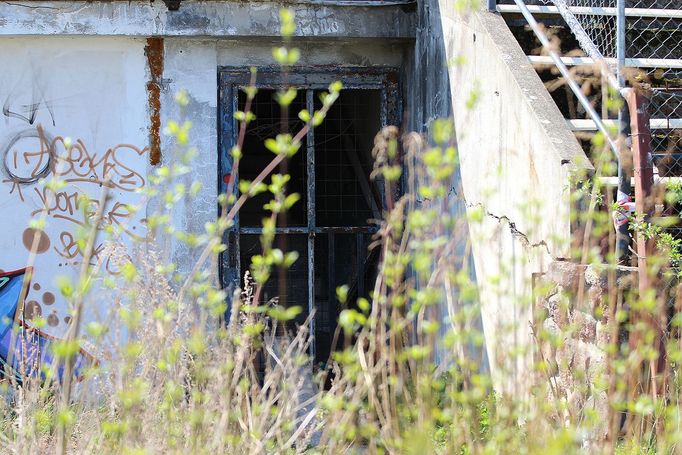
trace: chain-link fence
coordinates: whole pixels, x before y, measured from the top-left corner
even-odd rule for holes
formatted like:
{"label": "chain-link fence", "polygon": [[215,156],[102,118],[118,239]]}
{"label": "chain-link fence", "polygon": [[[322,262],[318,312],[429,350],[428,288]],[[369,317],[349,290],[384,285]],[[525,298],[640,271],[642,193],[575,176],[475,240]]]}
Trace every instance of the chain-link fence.
{"label": "chain-link fence", "polygon": [[623,0],[622,4],[617,0],[541,0],[527,4],[539,3],[556,7],[578,40],[583,51],[593,59],[619,59],[619,46],[623,47],[620,57],[626,60],[620,64],[628,67],[640,67],[651,72],[662,69],[673,69],[676,74],[682,71],[682,65],[674,60],[682,59],[682,0]]}
{"label": "chain-link fence", "polygon": [[[649,123],[650,139],[642,151],[651,151],[644,160],[654,165],[654,178],[665,183],[660,188],[672,183],[678,194],[682,196],[682,0],[513,0],[540,42],[545,53],[549,54],[566,82],[575,82],[576,77],[585,76],[577,68],[569,72],[565,64],[586,64],[587,60],[573,59],[564,53],[566,60],[559,58],[557,42],[549,44],[546,33],[555,35],[556,31],[538,26],[530,10],[545,16],[560,13],[573,40],[597,65],[591,69],[598,78],[601,67],[601,85],[598,89],[598,98],[591,97],[588,102],[593,106],[601,101],[601,114],[591,110],[588,117],[603,132],[604,119],[613,118],[608,109],[607,84],[619,91],[628,86],[634,87],[648,98],[645,106]],[[669,233],[682,239],[682,198],[676,202],[658,199],[657,214],[668,218],[665,222]],[[614,198],[620,206],[628,208],[634,194],[630,183],[631,169],[626,169],[619,157],[617,185]],[[623,240],[618,246],[619,258],[625,258],[627,247],[627,224],[618,230]],[[578,90],[571,86],[574,96],[579,99],[591,82],[587,79]],[[620,155],[613,132],[609,132],[611,148],[616,156]],[[620,123],[620,133],[629,134],[628,121]],[[626,104],[619,114],[619,118],[625,119],[629,117]],[[574,112],[568,116],[575,125],[581,125]],[[536,57],[535,62],[548,62]],[[656,190],[654,194],[661,195],[665,192]],[[558,24],[550,18],[550,24]],[[643,186],[651,184],[640,181]]]}
{"label": "chain-link fence", "polygon": [[[616,0],[546,0],[556,6],[575,35],[582,49],[591,57],[595,59],[608,58],[613,59],[617,58],[618,46],[617,42],[618,30],[616,11]],[[601,14],[597,13],[597,9],[602,10]]]}
{"label": "chain-link fence", "polygon": [[530,0],[529,4],[538,4],[556,7],[584,52],[598,62],[606,62],[613,75],[622,74],[622,80],[617,83],[621,86],[636,86],[645,91],[650,99],[648,109],[650,119],[652,159],[659,177],[678,179],[682,177],[682,0]]}
{"label": "chain-link fence", "polygon": [[650,142],[653,162],[660,177],[675,177],[682,176],[682,88],[670,89],[653,88],[649,94],[648,112],[650,116],[651,138]]}
{"label": "chain-link fence", "polygon": [[682,0],[627,0],[625,19],[626,28],[624,37],[626,66],[640,67],[655,79],[651,82],[657,85],[673,82],[680,85],[680,76],[682,72],[682,66],[679,61],[682,57]]}

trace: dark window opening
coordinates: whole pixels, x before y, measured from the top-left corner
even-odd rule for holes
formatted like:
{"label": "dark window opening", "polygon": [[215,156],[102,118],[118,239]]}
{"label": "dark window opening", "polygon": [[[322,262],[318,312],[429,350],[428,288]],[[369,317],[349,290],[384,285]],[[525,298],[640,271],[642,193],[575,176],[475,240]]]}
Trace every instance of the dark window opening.
{"label": "dark window opening", "polygon": [[[279,222],[273,247],[299,252],[299,260],[282,276],[274,269],[263,290],[262,302],[276,297],[285,306],[299,306],[304,310],[293,323],[302,325],[312,310],[316,312],[311,324],[315,339],[311,350],[316,364],[325,363],[334,349],[341,347],[343,337],[333,346],[337,318],[341,309],[336,296],[336,288],[344,284],[349,286],[349,301],[351,306],[360,297],[368,298],[375,279],[379,252],[368,248],[382,210],[382,185],[370,179],[373,164],[372,151],[375,136],[384,125],[397,123],[397,86],[393,72],[359,77],[348,89],[344,89],[322,125],[309,132],[297,154],[287,162],[284,171],[292,175],[286,193],[298,193],[302,199],[287,213],[284,223]],[[251,108],[257,118],[248,127],[238,179],[252,180],[275,156],[264,147],[263,141],[280,133],[283,126],[294,135],[303,125],[296,114],[302,109],[315,110],[321,107],[319,95],[330,80],[345,79],[340,75],[290,75],[290,82],[299,87],[298,96],[292,104],[285,125],[279,106],[273,97],[279,82],[277,74],[265,74]],[[221,274],[224,285],[229,286],[241,281],[253,255],[261,252],[260,238],[262,219],[270,214],[262,207],[272,196],[267,193],[251,200],[242,207],[234,227],[228,235],[232,253],[221,260]],[[236,140],[237,124],[231,117],[235,109],[244,110],[245,97],[239,88],[247,81],[241,72],[221,73],[221,154],[221,171],[226,175],[231,169],[231,160],[224,157]]]}
{"label": "dark window opening", "polygon": [[[359,226],[366,225],[370,219],[379,219],[381,204],[379,194],[368,179],[373,165],[371,153],[374,136],[381,130],[380,111],[380,92],[376,90],[348,90],[343,92],[328,114],[323,124],[315,130],[316,194],[316,221],[318,226]],[[321,104],[316,95],[315,109],[321,109]]]}
{"label": "dark window opening", "polygon": [[[256,115],[256,119],[250,123],[245,139],[243,149],[243,157],[239,168],[240,180],[253,180],[274,157],[273,153],[264,146],[264,141],[268,138],[273,138],[282,131],[283,127],[281,114],[279,105],[274,101],[275,90],[261,89],[257,94],[252,103],[252,112]],[[287,212],[287,226],[306,226],[306,164],[305,160],[306,140],[304,139],[300,151],[287,161],[287,173],[292,177],[287,186],[288,193],[299,193],[302,199]],[[241,227],[262,227],[262,219],[266,214],[262,206],[271,200],[270,193],[263,193],[247,201],[241,209],[239,214]],[[305,92],[300,92],[290,107],[290,111],[293,115],[288,116],[287,128],[291,132],[295,132],[304,126],[296,114],[305,107]],[[239,92],[239,109],[244,110],[246,97],[243,92]]]}

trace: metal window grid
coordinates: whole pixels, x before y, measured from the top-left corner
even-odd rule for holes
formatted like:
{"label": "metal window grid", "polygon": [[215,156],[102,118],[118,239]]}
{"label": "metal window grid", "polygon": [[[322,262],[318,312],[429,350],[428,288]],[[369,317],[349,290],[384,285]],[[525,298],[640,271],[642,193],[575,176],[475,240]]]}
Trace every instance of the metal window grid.
{"label": "metal window grid", "polygon": [[[326,235],[329,248],[329,261],[333,260],[335,235],[355,235],[357,248],[366,248],[368,236],[377,231],[377,226],[369,224],[349,226],[318,223],[318,214],[322,218],[330,214],[345,213],[343,204],[350,205],[357,216],[372,215],[368,213],[361,213],[355,200],[342,201],[340,210],[330,209],[327,214],[316,211],[316,201],[329,189],[326,184],[354,185],[353,191],[358,192],[358,183],[348,176],[349,167],[354,164],[340,161],[326,164],[337,171],[336,177],[324,182],[325,187],[317,190],[316,161],[325,159],[316,156],[316,141],[330,140],[323,125],[319,130],[311,129],[307,134],[304,145],[305,161],[305,173],[307,177],[305,199],[307,224],[300,226],[276,227],[276,234],[304,234],[307,238],[307,311],[309,315],[315,308],[315,239],[318,234]],[[288,85],[299,88],[299,96],[305,94],[305,108],[312,112],[319,107],[316,95],[336,79],[344,82],[344,90],[373,90],[379,93],[380,127],[398,124],[401,114],[397,73],[395,69],[381,68],[360,68],[338,69],[303,68],[287,75],[286,84],[282,81],[282,74],[278,68],[260,68],[256,85],[260,89],[276,89]],[[221,68],[219,72],[219,192],[224,193],[227,189],[227,179],[232,170],[232,160],[229,152],[236,141],[238,125],[233,115],[239,108],[239,90],[249,84],[250,72],[244,68]],[[240,235],[262,234],[262,228],[254,226],[241,226],[238,214],[234,225],[226,234],[227,251],[221,255],[219,274],[222,284],[228,290],[234,289],[240,281]],[[336,118],[332,115],[326,120],[341,122],[359,114],[369,107],[368,102],[361,97],[344,106],[344,100],[339,103],[341,114]],[[332,272],[328,271],[328,302],[334,301],[336,283]],[[316,334],[316,318],[310,318],[310,334]],[[322,325],[329,325],[330,316],[321,311]],[[273,137],[278,131],[259,131],[265,137]],[[311,343],[310,356],[315,358],[315,343]],[[358,276],[365,265],[358,261]],[[365,286],[358,277],[357,287],[361,289]],[[358,141],[358,137],[352,137],[347,140]],[[272,106],[278,110],[277,104],[273,102]],[[238,187],[235,183],[235,195]]]}

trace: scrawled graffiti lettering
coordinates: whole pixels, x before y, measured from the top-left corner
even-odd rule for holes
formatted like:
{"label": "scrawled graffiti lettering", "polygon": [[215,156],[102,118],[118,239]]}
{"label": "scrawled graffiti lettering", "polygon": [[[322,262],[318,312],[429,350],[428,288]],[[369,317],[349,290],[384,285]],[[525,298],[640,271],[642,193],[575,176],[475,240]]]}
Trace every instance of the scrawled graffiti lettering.
{"label": "scrawled graffiti lettering", "polygon": [[18,132],[0,147],[0,156],[3,160],[3,170],[6,178],[3,183],[12,183],[11,194],[16,190],[22,201],[25,200],[20,185],[31,184],[48,175],[57,172],[65,183],[85,183],[108,186],[121,191],[131,192],[143,187],[145,183],[144,177],[127,164],[131,158],[147,153],[148,147],[141,148],[128,144],[120,144],[107,149],[104,153],[90,152],[83,141],[79,139],[69,145],[63,136],[50,137],[41,126]]}
{"label": "scrawled graffiti lettering", "polygon": [[18,108],[13,106],[9,95],[5,100],[2,107],[2,114],[8,118],[15,118],[23,121],[31,125],[33,125],[36,119],[38,112],[41,108],[41,105],[45,107],[49,113],[53,126],[56,125],[54,113],[51,101],[40,98],[33,102],[25,105],[22,105]]}
{"label": "scrawled graffiti lettering", "polygon": [[318,14],[311,17],[307,17],[301,18],[299,25],[299,29],[301,33],[308,34],[318,35],[335,34],[343,31],[338,21],[326,14]]}
{"label": "scrawled graffiti lettering", "polygon": [[[89,150],[84,141],[80,139],[70,142],[62,136],[52,136],[38,125],[12,134],[0,147],[0,157],[5,178],[2,182],[11,184],[9,194],[17,193],[21,202],[32,206],[31,216],[44,216],[69,223],[52,232],[40,231],[37,253],[42,254],[52,251],[60,261],[59,265],[75,266],[83,261],[82,244],[77,239],[84,228],[89,228],[96,222],[98,231],[115,228],[110,231],[115,237],[122,236],[144,241],[144,229],[137,230],[145,222],[135,217],[133,206],[115,199],[144,187],[146,182],[142,174],[135,170],[135,166],[145,161],[138,159],[148,152],[148,147],[141,148],[128,144],[119,144],[99,152]],[[104,244],[98,238],[92,257],[91,266],[103,266],[110,274],[118,274],[118,269],[106,254]],[[96,220],[100,201],[91,197],[92,192],[99,193],[100,186],[105,186],[113,190],[103,210],[101,219]],[[66,186],[36,185],[38,181],[53,174]],[[24,234],[23,243],[30,252],[33,248],[35,233]],[[30,202],[24,199],[31,194]]]}
{"label": "scrawled graffiti lettering", "polygon": [[81,212],[81,208],[87,204],[88,210],[91,203],[97,204],[98,201],[86,198],[86,201],[77,191],[71,192],[65,191],[55,192],[45,187],[39,188],[33,188],[41,202],[41,207],[30,214],[34,216],[39,213],[44,212],[49,216],[67,220],[77,224],[84,224],[75,217]]}
{"label": "scrawled graffiti lettering", "polygon": [[[64,231],[59,234],[59,239],[56,246],[52,248],[60,257],[64,258],[67,264],[73,265],[77,265],[81,264],[83,257],[83,253],[78,240],[71,231]],[[109,274],[116,275],[120,273],[120,271],[116,264],[116,261],[112,261],[110,256],[105,253],[106,248],[104,243],[100,242],[94,246],[92,253],[90,265],[94,267],[102,265]]]}
{"label": "scrawled graffiti lettering", "polygon": [[[40,207],[32,212],[31,217],[43,213],[54,218],[65,220],[80,226],[86,226],[87,222],[95,217],[99,207],[99,201],[76,191],[54,191],[46,187],[33,189],[41,203]],[[115,201],[110,209],[105,210],[99,227],[115,226],[130,236],[139,240],[143,239],[134,233],[128,223],[134,213],[129,204]]]}

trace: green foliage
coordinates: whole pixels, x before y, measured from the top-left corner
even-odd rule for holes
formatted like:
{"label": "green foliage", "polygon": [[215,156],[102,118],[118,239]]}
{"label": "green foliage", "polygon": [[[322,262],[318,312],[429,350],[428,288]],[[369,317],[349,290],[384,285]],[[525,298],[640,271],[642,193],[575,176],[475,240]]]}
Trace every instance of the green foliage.
{"label": "green foliage", "polygon": [[[558,293],[556,284],[522,283],[535,294],[520,297],[500,324],[484,334],[478,322],[483,306],[508,297],[516,264],[496,264],[501,272],[482,283],[475,278],[460,228],[476,233],[487,222],[509,230],[522,247],[516,252],[519,263],[534,264],[546,260],[536,254],[543,244],[531,244],[533,226],[539,222],[534,201],[523,201],[518,208],[527,214],[528,231],[479,204],[467,207],[466,217],[457,218],[449,211],[459,162],[453,119],[435,119],[429,126],[430,137],[402,136],[394,126],[382,129],[375,140],[373,177],[387,199],[371,248],[378,249],[377,279],[369,297],[357,298],[350,285],[337,286],[338,325],[331,357],[313,365],[309,314],[301,307],[263,298],[265,285],[277,271],[286,271],[299,261],[298,253],[273,246],[278,219],[302,199],[299,194],[287,192],[291,176],[273,171],[300,151],[307,130],[321,125],[344,87],[335,81],[320,95],[321,109],[296,113],[304,125],[300,131],[285,131],[264,142],[273,154],[269,173],[219,196],[220,217],[191,232],[177,228],[174,210],[180,203],[190,208],[201,192],[202,183],[188,181],[198,151],[190,146],[192,124],[182,119],[169,122],[165,131],[175,143],[178,162],[157,167],[143,193],[157,208],[146,215],[149,235],[131,251],[111,247],[107,254],[117,273],[110,276],[89,265],[77,281],[61,279],[58,287],[75,312],[111,307],[101,320],[74,327],[71,337],[54,344],[54,354],[67,364],[83,346],[96,353],[102,365],[92,365],[78,387],[57,379],[54,369],[44,368],[45,380],[2,383],[0,446],[7,452],[46,453],[56,447],[64,453],[275,453],[674,453],[680,445],[680,312],[676,305],[666,340],[665,385],[654,393],[642,366],[657,364],[656,324],[641,315],[654,315],[668,296],[656,288],[640,294],[623,292],[613,275],[601,307],[585,309],[582,324],[573,307],[583,296]],[[586,202],[571,221],[590,228],[574,255],[582,264],[615,261],[613,255],[601,255],[597,243],[613,232],[610,215],[597,207],[607,205],[599,177],[614,170],[603,136],[595,135],[595,175],[573,174],[568,188],[574,203]],[[234,253],[224,241],[244,200],[265,194],[259,254],[253,255],[239,290],[221,289],[215,281],[221,253]],[[651,257],[652,277],[680,273],[682,242],[654,222],[632,217],[632,231],[656,242],[657,254]],[[557,361],[555,353],[569,346],[583,346],[591,328],[589,318],[597,319],[607,344],[593,346],[604,370],[594,373],[576,353]],[[292,10],[282,9],[280,16],[283,44],[272,51],[284,74],[300,60],[300,51],[290,46],[297,29]],[[196,261],[189,271],[161,254],[170,240],[179,242]],[[86,227],[78,235],[78,246],[87,250],[98,223],[90,208],[83,212]],[[297,89],[284,87],[274,97],[284,112],[292,105]],[[664,200],[669,204],[682,202],[682,184],[670,184]],[[256,116],[247,109],[234,113],[240,128],[248,128]],[[502,344],[526,332],[530,323],[534,342]],[[236,171],[245,151],[240,142],[230,150]],[[481,95],[477,86],[465,101],[467,109],[476,109]],[[504,358],[485,361],[484,351],[497,339],[504,340],[491,351]],[[550,309],[534,306],[538,294],[553,298]],[[183,90],[175,98],[182,111],[192,100]],[[596,433],[616,423],[616,432],[610,439]],[[511,388],[493,391],[493,385],[517,378]],[[253,84],[242,89],[250,101],[258,92]],[[605,395],[602,409],[585,398]],[[54,190],[63,187],[58,178],[43,183]],[[572,381],[566,390],[557,385],[563,375]],[[550,313],[562,326],[543,323]],[[44,229],[44,220],[33,220],[31,227]],[[458,8],[469,9],[471,0],[457,2]],[[637,343],[624,340],[629,334],[638,334]],[[606,105],[617,110],[619,102],[611,99]]]}

